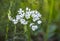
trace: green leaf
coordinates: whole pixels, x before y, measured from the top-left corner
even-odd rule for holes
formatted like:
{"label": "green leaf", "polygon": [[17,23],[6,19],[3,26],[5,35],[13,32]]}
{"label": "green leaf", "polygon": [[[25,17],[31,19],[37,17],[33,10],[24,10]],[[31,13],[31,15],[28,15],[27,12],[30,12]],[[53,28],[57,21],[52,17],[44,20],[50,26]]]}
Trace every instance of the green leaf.
{"label": "green leaf", "polygon": [[55,33],[55,29],[56,31],[57,26],[53,24],[51,24],[49,28],[48,34],[48,38],[51,38]]}

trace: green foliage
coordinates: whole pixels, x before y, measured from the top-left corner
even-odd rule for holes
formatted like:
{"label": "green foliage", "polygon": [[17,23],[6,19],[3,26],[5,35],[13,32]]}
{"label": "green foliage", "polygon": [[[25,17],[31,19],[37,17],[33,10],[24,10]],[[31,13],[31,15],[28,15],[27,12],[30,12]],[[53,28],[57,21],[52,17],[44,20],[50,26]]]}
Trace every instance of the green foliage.
{"label": "green foliage", "polygon": [[52,24],[53,25],[50,25],[47,36],[48,36],[48,39],[52,37],[55,33],[56,27],[57,29],[56,25]]}

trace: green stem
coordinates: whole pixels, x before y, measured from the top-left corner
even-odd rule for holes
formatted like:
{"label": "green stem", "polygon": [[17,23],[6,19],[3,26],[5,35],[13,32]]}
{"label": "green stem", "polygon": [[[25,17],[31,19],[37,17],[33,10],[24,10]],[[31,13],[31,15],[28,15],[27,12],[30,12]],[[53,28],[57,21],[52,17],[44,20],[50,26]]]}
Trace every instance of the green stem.
{"label": "green stem", "polygon": [[30,33],[30,29],[29,26],[28,28],[26,24],[24,27],[24,32],[26,36],[27,41],[31,41]]}
{"label": "green stem", "polygon": [[49,8],[50,12],[48,20],[48,25],[47,26],[46,33],[44,41],[48,41],[48,37],[49,27],[51,23],[52,19],[53,10],[54,2],[55,1],[51,0],[51,4]]}
{"label": "green stem", "polygon": [[[8,40],[8,33],[9,27],[8,29],[8,25],[7,23],[6,31],[6,35],[5,39]],[[7,15],[8,14],[11,14],[11,11],[10,10],[12,6],[12,2],[11,0],[10,5],[8,11]],[[8,21],[9,23],[9,20]]]}
{"label": "green stem", "polygon": [[14,36],[15,38],[16,32],[16,26],[15,24],[14,30],[14,34],[13,41],[15,41]]}
{"label": "green stem", "polygon": [[8,25],[7,23],[6,31],[6,35],[5,40],[7,41],[8,39],[8,33],[9,27],[8,29]]}

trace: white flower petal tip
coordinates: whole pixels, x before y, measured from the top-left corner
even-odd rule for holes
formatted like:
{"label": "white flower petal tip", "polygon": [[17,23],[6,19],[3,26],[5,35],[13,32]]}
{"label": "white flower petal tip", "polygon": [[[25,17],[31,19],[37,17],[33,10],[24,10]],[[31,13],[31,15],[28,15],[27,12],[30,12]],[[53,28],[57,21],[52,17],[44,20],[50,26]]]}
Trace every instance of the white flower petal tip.
{"label": "white flower petal tip", "polygon": [[18,12],[22,12],[22,8],[21,7],[18,11]]}
{"label": "white flower petal tip", "polygon": [[34,23],[30,23],[30,28],[33,24],[34,26]]}
{"label": "white flower petal tip", "polygon": [[20,8],[19,11],[22,11],[22,8]]}
{"label": "white flower petal tip", "polygon": [[26,10],[29,10],[28,6],[27,8],[26,6]]}
{"label": "white flower petal tip", "polygon": [[32,27],[33,32],[34,31],[38,29],[38,27],[39,26],[35,25],[33,26]]}
{"label": "white flower petal tip", "polygon": [[38,19],[37,23],[40,24],[43,22],[39,20]]}

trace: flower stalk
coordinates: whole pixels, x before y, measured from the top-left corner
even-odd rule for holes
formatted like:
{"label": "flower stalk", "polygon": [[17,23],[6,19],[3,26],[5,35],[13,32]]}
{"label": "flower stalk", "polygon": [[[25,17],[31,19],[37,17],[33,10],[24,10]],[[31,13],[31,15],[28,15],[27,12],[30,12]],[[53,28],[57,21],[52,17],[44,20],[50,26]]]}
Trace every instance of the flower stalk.
{"label": "flower stalk", "polygon": [[16,34],[16,26],[15,24],[14,30],[14,34],[13,41],[15,41],[15,38],[14,38]]}
{"label": "flower stalk", "polygon": [[26,36],[26,40],[29,41],[31,41],[30,29],[29,26],[28,28],[26,24],[24,27],[24,32]]}
{"label": "flower stalk", "polygon": [[5,40],[7,41],[8,39],[8,32],[9,28],[7,23],[6,31],[6,35]]}

